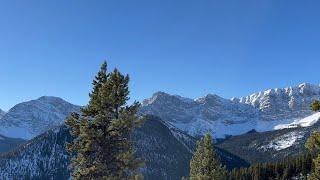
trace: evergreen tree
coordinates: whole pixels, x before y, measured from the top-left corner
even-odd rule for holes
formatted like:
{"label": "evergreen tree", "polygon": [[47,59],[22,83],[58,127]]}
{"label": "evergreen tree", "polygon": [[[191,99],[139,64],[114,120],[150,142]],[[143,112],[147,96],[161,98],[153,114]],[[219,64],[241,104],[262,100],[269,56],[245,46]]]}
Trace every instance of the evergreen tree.
{"label": "evergreen tree", "polygon": [[320,178],[320,153],[319,155],[320,149],[320,132],[314,132],[309,138],[307,141],[306,146],[311,152],[318,154],[316,158],[313,161],[313,170],[311,174],[309,175],[308,179],[311,180],[319,180]]}
{"label": "evergreen tree", "polygon": [[319,156],[313,160],[314,168],[312,172],[308,177],[308,180],[319,180],[320,178],[320,156]]}
{"label": "evergreen tree", "polygon": [[136,115],[139,105],[137,102],[130,106],[125,103],[129,100],[129,90],[128,86],[129,80],[129,76],[123,76],[116,68],[112,73],[107,73],[107,62],[103,63],[99,72],[93,81],[93,91],[89,94],[90,100],[88,105],[81,109],[81,115],[74,113],[65,121],[74,139],[73,143],[67,144],[67,149],[74,157],[71,166],[73,171],[72,175],[73,179],[103,179],[107,180],[128,179],[140,179],[141,175],[136,171],[144,164],[134,156],[133,142],[130,141],[133,130],[141,124],[141,119]]}
{"label": "evergreen tree", "polygon": [[[313,160],[313,164],[314,166],[313,171],[308,178],[308,179],[313,180],[319,180],[320,178],[320,141],[320,132],[314,132],[309,138],[307,141],[306,146],[309,150],[313,152],[318,154],[316,158]],[[320,101],[315,101],[311,106],[311,110],[316,111],[320,111]]]}
{"label": "evergreen tree", "polygon": [[213,147],[212,138],[210,134],[206,134],[197,144],[197,148],[194,154],[190,163],[190,179],[193,180],[222,180],[227,178],[226,176],[227,174],[225,168],[222,167],[220,163]]}

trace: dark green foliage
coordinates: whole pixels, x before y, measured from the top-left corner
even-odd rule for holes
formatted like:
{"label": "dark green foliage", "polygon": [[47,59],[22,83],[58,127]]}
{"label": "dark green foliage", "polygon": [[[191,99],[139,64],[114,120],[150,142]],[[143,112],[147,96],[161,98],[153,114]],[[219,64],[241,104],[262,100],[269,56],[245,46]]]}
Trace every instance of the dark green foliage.
{"label": "dark green foliage", "polygon": [[311,104],[311,110],[314,111],[320,111],[320,101],[317,100],[315,101]]}
{"label": "dark green foliage", "polygon": [[317,156],[313,161],[314,168],[312,172],[308,178],[308,179],[313,180],[319,180],[320,178],[320,154],[319,156],[320,148],[320,132],[314,132],[309,138],[306,144],[306,147],[313,153],[317,154]]}
{"label": "dark green foliage", "polygon": [[[311,135],[307,141],[305,146],[312,152],[317,154],[317,157],[313,160],[314,168],[308,179],[313,180],[319,180],[320,178],[320,133],[319,131],[311,134]],[[316,112],[320,110],[320,101],[315,101],[311,106],[311,110],[312,110]]]}
{"label": "dark green foliage", "polygon": [[231,170],[235,168],[245,167],[249,167],[251,165],[248,162],[242,159],[236,155],[232,154],[229,152],[216,146],[214,147],[215,149],[217,154],[220,159],[221,164],[226,167],[227,170]]}
{"label": "dark green foliage", "polygon": [[274,163],[265,163],[255,164],[247,168],[236,169],[232,170],[229,174],[228,180],[272,180],[270,179],[284,180],[297,178],[298,179],[306,179],[312,168],[312,159],[313,157],[310,153],[305,155],[296,157],[297,158],[292,158],[284,160]]}
{"label": "dark green foliage", "polygon": [[310,137],[308,139],[305,146],[307,146],[305,147],[311,151],[316,152],[318,152],[316,153],[320,152],[320,132],[315,132],[313,133],[312,133]]}
{"label": "dark green foliage", "polygon": [[318,157],[313,160],[313,162],[314,168],[312,172],[308,178],[308,180],[319,180],[320,178],[320,157],[318,154]]}
{"label": "dark green foliage", "polygon": [[206,134],[197,144],[197,148],[191,160],[190,165],[190,179],[193,180],[220,180],[225,179],[226,175],[226,171],[222,166],[214,149],[213,143],[212,142],[212,138],[210,134]]}
{"label": "dark green foliage", "polygon": [[122,75],[116,68],[112,73],[107,73],[107,64],[104,62],[93,83],[93,90],[90,94],[90,100],[88,105],[81,109],[81,115],[75,113],[65,122],[70,129],[71,135],[75,138],[73,142],[67,146],[69,152],[75,156],[72,160],[72,165],[73,171],[72,175],[73,179],[132,179],[142,177],[137,171],[144,164],[134,156],[133,143],[129,140],[133,130],[141,124],[141,119],[136,115],[139,105],[136,101],[132,106],[125,105],[129,98],[129,88],[128,90],[129,77]]}

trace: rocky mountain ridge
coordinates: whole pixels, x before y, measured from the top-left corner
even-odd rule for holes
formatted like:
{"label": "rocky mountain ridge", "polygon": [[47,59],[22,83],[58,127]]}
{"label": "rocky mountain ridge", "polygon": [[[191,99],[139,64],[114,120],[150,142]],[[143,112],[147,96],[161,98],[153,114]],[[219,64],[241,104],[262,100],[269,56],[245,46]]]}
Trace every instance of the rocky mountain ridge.
{"label": "rocky mountain ridge", "polygon": [[194,99],[185,98],[177,95],[172,95],[162,92],[156,92],[151,98],[144,100],[140,113],[143,114],[152,114],[167,120],[172,125],[194,136],[201,135],[207,132],[213,133],[216,137],[221,138],[231,135],[238,135],[254,129],[261,132],[265,131],[274,130],[282,124],[289,124],[314,114],[310,109],[310,104],[315,100],[320,99],[320,86],[304,83],[294,87],[271,89],[240,98],[225,99],[217,95],[210,94],[200,98]]}
{"label": "rocky mountain ridge", "polygon": [[252,94],[252,95],[240,98],[239,102],[251,105],[257,108],[262,111],[262,115],[264,119],[269,120],[289,119],[302,118],[312,114],[310,108],[310,104],[315,100],[320,100],[320,86],[307,83],[304,83],[294,87],[283,88],[279,88],[271,89],[257,93]]}

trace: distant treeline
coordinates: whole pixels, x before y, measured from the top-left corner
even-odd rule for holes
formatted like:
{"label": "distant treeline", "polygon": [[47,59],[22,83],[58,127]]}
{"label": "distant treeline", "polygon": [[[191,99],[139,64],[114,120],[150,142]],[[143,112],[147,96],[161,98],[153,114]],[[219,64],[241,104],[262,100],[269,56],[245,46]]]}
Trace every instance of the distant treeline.
{"label": "distant treeline", "polygon": [[247,168],[235,169],[228,173],[228,180],[268,180],[275,179],[279,180],[296,179],[307,179],[307,176],[311,171],[313,167],[312,159],[316,156],[309,153],[309,154],[299,156],[294,158],[290,158],[274,163],[263,163],[255,164]]}

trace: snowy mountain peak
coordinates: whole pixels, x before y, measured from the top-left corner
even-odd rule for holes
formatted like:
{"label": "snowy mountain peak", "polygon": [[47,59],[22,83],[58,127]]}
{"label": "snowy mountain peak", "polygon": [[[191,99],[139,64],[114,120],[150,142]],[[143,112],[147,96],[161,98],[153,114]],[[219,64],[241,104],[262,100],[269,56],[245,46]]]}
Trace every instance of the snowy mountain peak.
{"label": "snowy mountain peak", "polygon": [[196,102],[203,104],[211,105],[212,106],[216,106],[226,101],[229,101],[215,94],[209,94],[203,97],[199,98],[198,99],[197,97]]}
{"label": "snowy mountain peak", "polygon": [[181,102],[188,103],[193,102],[193,100],[188,98],[182,97],[178,95],[171,95],[164,92],[159,91],[155,93],[154,93],[151,98],[147,99],[143,101],[142,105],[145,106],[153,104],[161,104],[166,103],[166,104],[170,103],[174,103]]}
{"label": "snowy mountain peak", "polygon": [[73,112],[78,112],[80,107],[67,102],[60,98],[55,97],[43,96],[42,98],[21,103],[16,105],[12,108],[0,119],[0,134],[10,137],[29,139],[43,132],[64,122],[65,118]]}
{"label": "snowy mountain peak", "polygon": [[151,98],[147,99],[146,98],[143,102],[143,105],[148,105],[154,103],[157,99],[168,95],[169,94],[167,94],[163,92],[159,91],[155,93],[154,93]]}

